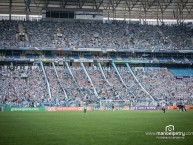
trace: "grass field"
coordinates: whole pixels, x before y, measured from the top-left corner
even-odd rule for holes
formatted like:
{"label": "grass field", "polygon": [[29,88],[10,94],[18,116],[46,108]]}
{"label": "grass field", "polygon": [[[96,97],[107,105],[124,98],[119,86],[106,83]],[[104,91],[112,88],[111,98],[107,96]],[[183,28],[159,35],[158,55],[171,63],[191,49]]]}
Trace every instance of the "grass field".
{"label": "grass field", "polygon": [[175,132],[193,132],[193,111],[189,110],[186,112],[180,112],[176,110],[171,111],[167,111],[165,114],[160,111],[93,111],[89,111],[85,114],[82,112],[6,112],[0,112],[0,145],[157,145],[161,144],[166,145],[193,145],[193,135],[186,135],[184,139],[182,138],[175,139],[173,138],[162,139],[155,135],[153,135],[149,132],[164,132],[167,125],[175,125]]}

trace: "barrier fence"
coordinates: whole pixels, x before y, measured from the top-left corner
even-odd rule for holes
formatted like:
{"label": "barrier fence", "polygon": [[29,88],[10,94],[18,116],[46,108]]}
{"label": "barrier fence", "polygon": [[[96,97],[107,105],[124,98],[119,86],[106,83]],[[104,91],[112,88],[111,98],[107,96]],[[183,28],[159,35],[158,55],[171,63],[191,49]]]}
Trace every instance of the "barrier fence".
{"label": "barrier fence", "polygon": [[[37,112],[54,111],[83,111],[84,107],[4,107],[6,108],[2,108],[1,111],[8,112]],[[160,110],[161,108],[162,107],[150,106],[125,106],[123,107],[115,107],[115,110]],[[89,106],[87,108],[88,111],[93,110],[102,110],[102,111],[106,110],[110,110],[113,108],[109,107],[106,107],[102,106],[99,108],[97,108]],[[177,109],[177,106],[168,106],[167,109],[169,110],[173,110]],[[186,108],[187,109],[193,109],[193,105],[189,105],[185,106]]]}

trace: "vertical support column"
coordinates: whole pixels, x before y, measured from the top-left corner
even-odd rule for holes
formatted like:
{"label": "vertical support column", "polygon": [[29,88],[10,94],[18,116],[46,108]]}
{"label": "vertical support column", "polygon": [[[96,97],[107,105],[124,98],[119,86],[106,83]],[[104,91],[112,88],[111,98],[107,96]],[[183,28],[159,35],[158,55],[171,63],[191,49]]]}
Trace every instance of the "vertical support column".
{"label": "vertical support column", "polygon": [[11,16],[12,12],[11,13],[12,5],[12,0],[9,0],[9,20],[11,20]]}
{"label": "vertical support column", "polygon": [[141,25],[141,12],[142,2],[140,2],[139,13],[139,22]]}
{"label": "vertical support column", "polygon": [[72,78],[75,83],[76,81],[76,80],[72,73],[72,72],[67,62],[65,62],[65,64]]}
{"label": "vertical support column", "polygon": [[93,84],[91,79],[88,74],[84,66],[83,62],[80,62],[81,66],[82,66],[83,70],[85,73],[91,84],[93,88],[95,96],[98,97],[98,94]]}
{"label": "vertical support column", "polygon": [[114,69],[119,77],[120,81],[121,81],[125,88],[127,88],[121,76],[120,75],[119,71],[118,71],[114,62],[112,62],[112,65]]}
{"label": "vertical support column", "polygon": [[157,21],[157,25],[159,25],[159,21],[158,12],[159,8],[158,1],[157,2],[157,10],[156,8],[157,12],[156,11],[157,15],[157,19],[156,17]]}
{"label": "vertical support column", "polygon": [[130,0],[129,1],[129,25],[131,22],[131,5]]}
{"label": "vertical support column", "polygon": [[47,86],[48,93],[50,98],[52,98],[51,91],[50,90],[50,86],[48,81],[47,76],[45,72],[44,66],[42,62],[40,62],[41,67],[43,71],[46,82]]}
{"label": "vertical support column", "polygon": [[128,63],[126,63],[126,66],[134,79],[144,92],[154,101],[154,98],[148,93],[150,92],[146,92],[148,91],[143,87],[134,74],[130,67]]}
{"label": "vertical support column", "polygon": [[161,10],[161,23],[163,23],[163,12],[164,14],[163,5],[164,4],[163,0],[160,2],[162,3]]}
{"label": "vertical support column", "polygon": [[26,10],[26,21],[29,21],[29,14]]}
{"label": "vertical support column", "polygon": [[145,0],[145,7],[144,11],[145,15],[145,24],[147,24],[147,0]]}
{"label": "vertical support column", "polygon": [[106,77],[103,71],[100,63],[99,62],[97,63],[102,74],[104,80],[105,79],[106,81]]}
{"label": "vertical support column", "polygon": [[98,61],[98,65],[103,77],[110,87],[112,88],[112,86],[106,78],[105,74],[104,73],[100,63]]}
{"label": "vertical support column", "polygon": [[25,6],[26,19],[28,22],[29,18],[30,6],[30,1],[28,0],[24,0]]}
{"label": "vertical support column", "polygon": [[52,65],[54,68],[55,73],[59,84],[65,96],[65,98],[69,98],[67,96],[67,93],[66,92],[62,86],[58,75],[54,62],[52,62]]}

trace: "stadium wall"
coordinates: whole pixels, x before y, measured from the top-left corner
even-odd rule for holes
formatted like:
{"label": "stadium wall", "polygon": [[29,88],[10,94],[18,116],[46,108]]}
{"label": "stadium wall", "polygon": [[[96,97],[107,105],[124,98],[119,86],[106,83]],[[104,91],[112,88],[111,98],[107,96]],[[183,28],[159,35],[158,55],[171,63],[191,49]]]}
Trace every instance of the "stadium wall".
{"label": "stadium wall", "polygon": [[[58,112],[65,111],[83,111],[84,107],[9,107],[7,108],[3,108],[3,110],[1,111],[8,112],[46,112],[44,111],[48,112],[52,111],[56,112],[60,111]],[[158,110],[162,109],[160,107],[152,106],[124,106],[123,108],[117,107],[115,107],[115,110]],[[112,110],[112,108],[102,106],[99,108],[97,108],[89,106],[87,108],[88,111],[97,110],[105,111],[106,110]],[[167,110],[173,110],[177,109],[177,106],[168,106]],[[193,105],[186,105],[186,109],[193,109]]]}
{"label": "stadium wall", "polygon": [[3,108],[3,111],[6,112],[25,112],[23,111],[32,112],[44,112],[45,111],[45,107],[7,107],[9,108],[5,107],[7,108]]}
{"label": "stadium wall", "polygon": [[[174,110],[177,109],[177,106],[168,106],[169,111],[170,110]],[[193,105],[186,105],[185,108],[188,109],[193,109]]]}

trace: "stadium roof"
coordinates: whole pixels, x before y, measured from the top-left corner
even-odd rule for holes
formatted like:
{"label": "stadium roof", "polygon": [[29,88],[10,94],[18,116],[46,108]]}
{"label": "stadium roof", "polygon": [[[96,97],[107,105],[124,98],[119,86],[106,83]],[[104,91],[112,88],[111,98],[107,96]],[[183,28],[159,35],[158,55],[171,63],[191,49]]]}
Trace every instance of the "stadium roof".
{"label": "stadium roof", "polygon": [[193,0],[0,0],[0,14],[26,14],[26,10],[29,11],[29,15],[41,15],[42,9],[43,8],[47,8],[52,7],[57,8],[69,8],[88,9],[103,10],[103,13],[104,17],[119,18],[123,18],[142,19],[146,20],[147,19],[173,19],[182,22],[185,20],[189,19],[193,19]]}

